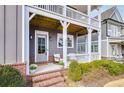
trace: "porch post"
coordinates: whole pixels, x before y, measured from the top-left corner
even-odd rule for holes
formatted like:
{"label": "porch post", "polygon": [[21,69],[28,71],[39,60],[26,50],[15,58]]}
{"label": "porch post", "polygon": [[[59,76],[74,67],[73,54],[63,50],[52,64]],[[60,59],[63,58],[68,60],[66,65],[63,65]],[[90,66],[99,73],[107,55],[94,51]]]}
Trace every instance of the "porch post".
{"label": "porch post", "polygon": [[99,25],[98,38],[98,48],[99,56],[99,60],[101,60],[101,42],[102,44],[101,37],[101,11],[99,7],[98,10],[98,15]]}
{"label": "porch post", "polygon": [[89,27],[87,28],[88,34],[88,52],[89,58],[88,60],[90,63],[91,59],[91,42],[92,44],[91,40],[92,30],[90,26],[91,24],[91,5],[88,5],[87,9],[88,8],[87,10],[88,16],[89,17],[88,20]]}
{"label": "porch post", "polygon": [[24,9],[25,7],[24,14],[25,25],[24,30],[25,28],[24,33],[24,60],[26,64],[26,75],[29,75],[29,12],[25,6]]}
{"label": "porch post", "polygon": [[67,29],[70,23],[69,23],[65,21],[60,21],[61,24],[63,28],[63,56],[64,68],[67,68]]}
{"label": "porch post", "polygon": [[90,28],[86,29],[88,30],[88,50],[89,60],[88,60],[90,63],[91,59],[91,50],[92,40],[91,42],[92,38],[91,40],[92,35],[91,37],[92,33],[92,29]]}

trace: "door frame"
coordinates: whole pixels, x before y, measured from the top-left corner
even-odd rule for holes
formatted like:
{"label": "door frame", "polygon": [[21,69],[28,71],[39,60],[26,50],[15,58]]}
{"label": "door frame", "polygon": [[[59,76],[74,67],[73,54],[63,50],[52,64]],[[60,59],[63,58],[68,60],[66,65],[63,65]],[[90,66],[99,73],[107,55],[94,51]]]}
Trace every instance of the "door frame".
{"label": "door frame", "polygon": [[49,33],[45,31],[35,30],[35,45],[34,43],[35,51],[35,62],[37,62],[37,48],[36,50],[37,46],[36,48],[37,42],[36,43],[37,38],[37,34],[46,35],[47,37],[47,42],[46,40],[47,46],[47,62],[49,59]]}

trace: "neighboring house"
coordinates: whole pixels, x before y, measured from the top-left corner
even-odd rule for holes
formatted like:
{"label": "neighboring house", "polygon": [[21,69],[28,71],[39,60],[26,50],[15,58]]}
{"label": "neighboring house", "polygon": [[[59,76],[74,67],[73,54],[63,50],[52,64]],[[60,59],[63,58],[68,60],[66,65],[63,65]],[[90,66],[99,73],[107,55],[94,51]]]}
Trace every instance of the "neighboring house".
{"label": "neighboring house", "polygon": [[118,60],[123,58],[124,54],[124,32],[123,27],[124,29],[124,24],[121,16],[117,8],[118,7],[113,7],[108,10],[102,13],[101,17],[102,21],[102,28],[101,26],[102,30],[102,51],[101,49],[102,57],[105,58],[114,59]]}
{"label": "neighboring house", "polygon": [[[32,63],[52,62],[53,60],[53,55],[56,54],[60,54],[63,58],[64,66],[67,67],[68,61],[68,60],[73,59],[79,60],[81,62],[87,62],[93,60],[101,59],[101,16],[99,6],[91,5],[93,6],[87,5],[89,6],[83,5],[67,5],[69,6],[63,5],[39,5],[13,6],[7,6],[2,6],[1,4],[0,9],[0,64],[9,64],[26,63],[26,70],[28,75],[29,73],[29,64]],[[97,14],[98,18],[91,18],[91,15],[93,10],[98,10]]]}

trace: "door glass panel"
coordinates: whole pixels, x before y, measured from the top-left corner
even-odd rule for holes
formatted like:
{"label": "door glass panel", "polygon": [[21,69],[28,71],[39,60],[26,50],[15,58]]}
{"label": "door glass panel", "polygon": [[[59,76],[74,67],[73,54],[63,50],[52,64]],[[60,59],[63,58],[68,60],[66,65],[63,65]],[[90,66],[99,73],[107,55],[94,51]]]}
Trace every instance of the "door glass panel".
{"label": "door glass panel", "polygon": [[45,40],[46,39],[42,37],[38,37],[38,54],[42,54],[46,52]]}

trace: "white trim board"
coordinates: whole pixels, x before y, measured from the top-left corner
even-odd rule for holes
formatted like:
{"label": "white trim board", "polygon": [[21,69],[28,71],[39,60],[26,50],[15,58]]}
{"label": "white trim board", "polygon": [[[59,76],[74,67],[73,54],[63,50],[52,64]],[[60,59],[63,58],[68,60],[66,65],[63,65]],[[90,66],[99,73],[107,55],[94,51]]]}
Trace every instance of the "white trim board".
{"label": "white trim board", "polygon": [[49,59],[49,33],[45,31],[35,30],[35,45],[34,43],[35,51],[35,62],[37,62],[37,58],[36,57],[37,53],[36,48],[36,34],[37,34],[47,35],[47,62]]}

